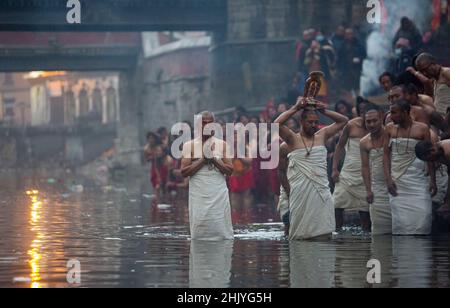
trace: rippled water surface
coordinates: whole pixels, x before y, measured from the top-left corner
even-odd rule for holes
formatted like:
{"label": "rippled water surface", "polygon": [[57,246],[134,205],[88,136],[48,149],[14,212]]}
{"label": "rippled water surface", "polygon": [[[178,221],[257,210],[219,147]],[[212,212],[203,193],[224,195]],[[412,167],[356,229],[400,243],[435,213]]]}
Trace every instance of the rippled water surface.
{"label": "rippled water surface", "polygon": [[[163,201],[156,201],[146,190],[147,182],[130,179],[119,182],[98,184],[88,181],[75,181],[65,174],[51,178],[40,175],[14,173],[0,176],[0,287],[74,287],[67,282],[67,262],[74,259],[81,263],[81,276],[81,287],[296,287],[450,287],[449,237],[386,237],[372,238],[353,232],[337,235],[331,242],[308,242],[288,243],[283,236],[283,229],[274,210],[270,206],[257,205],[250,211],[233,211],[236,237],[235,242],[206,243],[188,241],[188,210],[184,195],[173,196]],[[382,284],[370,286],[366,281],[369,259],[378,259],[381,264]]]}

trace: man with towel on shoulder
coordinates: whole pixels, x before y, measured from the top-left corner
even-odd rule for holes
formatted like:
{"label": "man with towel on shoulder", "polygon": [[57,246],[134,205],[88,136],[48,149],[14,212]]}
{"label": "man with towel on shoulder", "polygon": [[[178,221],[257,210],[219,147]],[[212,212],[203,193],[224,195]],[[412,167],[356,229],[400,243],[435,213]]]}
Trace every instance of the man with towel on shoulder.
{"label": "man with towel on shoulder", "polygon": [[[192,240],[212,241],[231,240],[234,238],[231,216],[231,212],[229,196],[226,180],[226,176],[230,176],[233,172],[233,166],[231,160],[226,158],[227,146],[226,142],[211,135],[204,133],[204,129],[208,124],[212,124],[215,120],[214,115],[210,112],[206,111],[201,113],[202,127],[202,136],[188,142],[183,145],[183,157],[181,163],[182,173],[183,177],[189,177],[189,209],[190,231]],[[212,152],[206,154],[204,149]]]}
{"label": "man with towel on shoulder", "polygon": [[[384,157],[383,162],[384,168],[384,172],[390,195],[390,201],[392,217],[393,222],[392,227],[394,235],[428,235],[431,233],[432,221],[432,197],[437,193],[435,171],[432,163],[428,163],[428,173],[426,164],[416,157],[415,146],[421,141],[431,141],[431,136],[429,127],[425,124],[413,121],[410,116],[411,106],[408,102],[401,100],[391,104],[391,118],[393,122],[387,125],[384,143]],[[430,174],[429,178],[426,173]]]}
{"label": "man with towel on shoulder", "polygon": [[[302,97],[298,101],[296,105],[281,115],[274,123],[280,124],[280,136],[288,146],[288,167],[287,174],[290,190],[289,197],[290,223],[289,240],[307,240],[325,236],[329,237],[335,230],[334,204],[329,185],[327,171],[327,150],[324,142],[339,132],[348,122],[348,118],[338,113],[326,110],[324,104],[316,101],[312,104],[306,99]],[[300,111],[302,111],[301,118],[301,130],[298,135],[285,126],[289,119]],[[318,131],[319,119],[319,112],[330,118],[335,123]]]}

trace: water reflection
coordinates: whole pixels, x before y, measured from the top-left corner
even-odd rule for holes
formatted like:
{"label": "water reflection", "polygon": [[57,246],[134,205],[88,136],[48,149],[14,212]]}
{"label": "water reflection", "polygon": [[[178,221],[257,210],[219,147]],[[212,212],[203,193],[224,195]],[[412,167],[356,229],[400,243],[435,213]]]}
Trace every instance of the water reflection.
{"label": "water reflection", "polygon": [[292,242],[289,244],[290,254],[290,284],[292,288],[329,288],[334,287],[336,254],[336,247],[334,242]]}
{"label": "water reflection", "polygon": [[[385,236],[372,238],[353,234],[343,234],[328,242],[287,242],[283,236],[283,229],[273,208],[259,204],[249,212],[234,211],[235,241],[230,243],[201,243],[189,241],[188,213],[186,199],[181,196],[170,196],[165,200],[155,200],[145,188],[149,186],[146,178],[142,181],[134,179],[99,184],[89,180],[81,182],[78,175],[69,176],[64,173],[54,175],[34,173],[0,177],[0,287],[70,287],[66,281],[67,261],[74,258],[81,262],[82,287],[230,287],[234,288],[249,287],[273,288],[286,287],[450,287],[449,237],[397,237]],[[367,262],[374,258],[380,260],[382,284],[378,285],[367,284]],[[83,192],[75,192],[70,189],[75,180],[84,187]]]}
{"label": "water reflection", "polygon": [[190,252],[190,264],[189,287],[192,288],[227,288],[230,286],[231,268],[234,241],[211,242],[209,241],[191,241]]}
{"label": "water reflection", "polygon": [[40,264],[39,263],[42,258],[41,251],[41,241],[43,237],[39,223],[40,223],[41,213],[42,201],[39,200],[39,190],[32,190],[25,193],[30,197],[31,203],[30,218],[29,222],[30,226],[30,230],[34,235],[28,254],[30,257],[29,263],[31,270],[30,276],[31,280],[31,288],[41,288]]}
{"label": "water reflection", "polygon": [[367,271],[368,273],[367,263],[371,258],[371,251],[370,249],[371,239],[367,237],[346,235],[335,240],[336,248],[336,259],[335,264],[336,270],[335,283],[335,287],[340,288],[360,288],[371,287],[367,282]]}
{"label": "water reflection", "polygon": [[396,282],[392,277],[392,268],[393,256],[392,245],[393,237],[386,235],[382,235],[378,236],[374,236],[372,240],[371,247],[371,259],[375,259],[380,261],[381,265],[381,283],[378,285],[374,285],[374,287],[383,288],[388,288],[397,286]]}
{"label": "water reflection", "polygon": [[404,237],[398,236],[392,238],[392,249],[393,253],[392,264],[392,276],[395,277],[395,287],[406,288],[424,288],[430,285],[433,265],[431,242],[429,238],[421,237]]}

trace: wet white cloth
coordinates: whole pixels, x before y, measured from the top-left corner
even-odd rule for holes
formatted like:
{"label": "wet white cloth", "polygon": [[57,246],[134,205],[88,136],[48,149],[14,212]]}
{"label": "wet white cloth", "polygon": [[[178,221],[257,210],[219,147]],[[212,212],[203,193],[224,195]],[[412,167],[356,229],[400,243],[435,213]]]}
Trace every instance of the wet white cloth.
{"label": "wet white cloth", "polygon": [[441,116],[445,117],[447,113],[447,108],[449,108],[450,106],[450,87],[446,84],[441,83],[437,83],[435,87],[434,98],[435,98],[434,102],[436,109],[436,110]]}
{"label": "wet white cloth", "polygon": [[426,175],[426,164],[415,156],[415,147],[419,141],[412,139],[400,138],[398,139],[392,139],[390,143],[392,153],[391,166],[391,171],[393,179],[397,187],[397,197],[390,196],[390,201],[393,224],[393,235],[429,235],[431,232],[432,218],[432,206],[431,195],[429,191],[429,179]]}
{"label": "wet white cloth", "polygon": [[228,190],[225,176],[216,169],[209,166],[205,166],[189,179],[189,212],[191,240],[200,240],[217,241],[229,239],[234,239],[231,215],[231,210]]}
{"label": "wet white cloth", "polygon": [[379,149],[372,149],[370,152],[370,164],[372,188],[374,195],[374,201],[370,208],[370,212],[372,223],[372,234],[375,235],[392,234],[392,217],[388,190],[387,187],[383,170],[383,158],[384,152],[383,147]]}
{"label": "wet white cloth", "polygon": [[189,288],[227,288],[230,286],[231,270],[231,264],[233,249],[233,241],[221,241],[217,242],[211,241],[191,241],[189,272]]}
{"label": "wet white cloth", "polygon": [[356,138],[349,138],[346,148],[346,155],[344,164],[340,176],[339,181],[335,186],[334,196],[335,208],[348,210],[369,212],[369,205],[366,198],[367,197],[366,190],[362,177],[361,166],[360,139]]}
{"label": "wet white cloth", "polygon": [[281,219],[283,219],[285,215],[289,213],[289,198],[283,186],[281,186],[280,189],[280,195],[278,204],[277,209],[280,214]]}
{"label": "wet white cloth", "polygon": [[287,174],[291,190],[289,202],[290,214],[290,240],[301,240],[310,239],[325,235],[331,235],[335,230],[335,220],[333,199],[330,191],[327,173],[327,149],[323,146],[315,146],[308,157],[306,149],[299,149],[292,152],[288,155],[289,161],[289,165]]}

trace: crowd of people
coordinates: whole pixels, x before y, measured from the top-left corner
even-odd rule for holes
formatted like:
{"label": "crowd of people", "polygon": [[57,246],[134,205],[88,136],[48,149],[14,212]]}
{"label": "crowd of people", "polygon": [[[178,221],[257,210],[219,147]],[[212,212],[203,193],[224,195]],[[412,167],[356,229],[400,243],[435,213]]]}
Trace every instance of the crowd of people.
{"label": "crowd of people", "polygon": [[[242,107],[235,108],[232,121],[245,126],[249,124],[274,123],[280,125],[280,139],[275,141],[269,133],[266,138],[269,149],[277,141],[280,146],[280,162],[276,169],[266,170],[260,167],[264,160],[258,153],[257,158],[226,158],[224,153],[219,153],[219,159],[174,159],[170,150],[173,138],[164,127],[148,134],[144,153],[147,161],[151,162],[151,183],[156,192],[161,195],[189,189],[191,232],[203,237],[209,232],[193,229],[206,227],[197,221],[208,221],[199,212],[208,208],[217,215],[212,234],[215,239],[222,234],[226,238],[233,236],[227,211],[218,210],[221,204],[227,209],[249,211],[258,204],[276,205],[290,239],[307,239],[330,234],[343,229],[346,212],[358,212],[362,229],[373,234],[426,235],[431,233],[434,212],[448,219],[450,210],[447,167],[450,163],[450,125],[450,68],[443,68],[431,54],[423,52],[424,41],[414,24],[405,17],[392,45],[398,56],[406,52],[412,55],[401,67],[394,65],[379,77],[379,92],[383,94],[374,99],[358,96],[362,62],[365,57],[364,47],[356,37],[354,30],[340,26],[329,40],[321,32],[311,29],[304,32],[303,41],[297,48],[298,71],[285,98],[269,101],[260,114],[251,113]],[[322,71],[321,87],[314,99],[304,97],[305,80],[312,71]],[[342,99],[334,103],[334,111],[329,110],[328,91],[330,86],[352,92],[356,97],[352,102]],[[216,118],[211,112],[205,112],[202,117],[225,127],[225,119]],[[246,140],[247,153],[261,140]],[[203,141],[224,142],[212,136],[203,136]],[[209,204],[195,210],[194,204]],[[184,145],[185,148],[194,146],[195,141]],[[211,195],[211,200],[206,201],[205,195]],[[222,189],[208,189],[212,185]]]}
{"label": "crowd of people", "polygon": [[[342,96],[357,96],[360,90],[360,83],[364,60],[367,56],[365,42],[368,34],[342,23],[331,35],[326,35],[324,31],[313,28],[308,29],[303,32],[302,37],[297,44],[296,51],[298,82],[297,87],[302,93],[304,85],[304,81],[310,72],[317,71],[324,72],[323,86],[319,95],[325,99],[329,97],[335,98]],[[433,31],[427,31],[422,34],[411,19],[403,17],[393,40],[390,52],[391,56],[386,69],[395,75],[401,75],[411,64],[413,57],[420,52],[429,52],[433,44]]]}
{"label": "crowd of people", "polygon": [[[265,160],[258,154],[257,158],[237,158],[232,161],[234,172],[227,180],[231,201],[234,209],[248,214],[256,205],[267,205],[272,206],[277,203],[280,192],[280,185],[277,169],[267,170],[261,168],[261,163]],[[169,136],[167,128],[161,127],[155,132],[148,132],[147,137],[147,143],[144,150],[145,160],[151,164],[150,178],[153,189],[160,197],[185,191],[189,186],[188,180],[181,175],[181,160],[174,157],[171,152],[171,145],[177,136]],[[291,106],[283,101],[277,103],[270,101],[264,110],[258,114],[252,114],[242,107],[237,107],[232,117],[232,123],[246,125],[253,122],[259,130],[259,123],[272,123],[278,115],[286,111]],[[298,120],[293,119],[287,124],[291,129],[299,132]],[[226,134],[226,120],[219,118],[215,121],[223,126],[223,130]],[[248,152],[251,147],[257,147],[259,141],[251,142],[247,140]],[[270,136],[267,136],[267,145],[270,150],[271,144]],[[192,123],[185,123],[192,127]]]}
{"label": "crowd of people", "polygon": [[[450,68],[442,67],[431,54],[423,53],[414,58],[412,65],[399,79],[395,75],[386,73],[380,76],[380,87],[388,93],[387,109],[359,96],[354,106],[343,101],[337,103],[334,111],[327,109],[327,104],[312,98],[300,96],[295,105],[281,103],[277,106],[268,105],[265,111],[257,117],[246,114],[244,109],[238,109],[235,120],[245,125],[251,122],[267,121],[280,125],[280,162],[277,168],[268,171],[257,167],[260,159],[245,159],[227,158],[225,153],[217,153],[219,158],[181,159],[181,175],[189,179],[188,185],[197,184],[189,190],[189,204],[192,208],[191,233],[200,238],[211,236],[216,239],[231,237],[229,216],[224,209],[252,206],[254,198],[260,198],[262,193],[271,192],[275,197],[282,221],[286,224],[286,232],[291,240],[308,239],[329,235],[333,232],[343,230],[345,212],[359,213],[362,229],[375,235],[385,234],[404,235],[431,235],[434,214],[448,219],[450,212],[448,169],[450,165]],[[201,116],[209,123],[216,122],[224,124],[210,112],[204,112]],[[204,135],[201,139],[191,142],[225,142],[212,136]],[[425,94],[425,89],[431,86],[434,90],[431,96]],[[210,231],[207,227],[209,219],[215,225]],[[184,153],[192,148],[190,143],[185,145]],[[201,216],[200,213],[211,213],[211,217]],[[274,141],[268,136],[268,144]]]}

